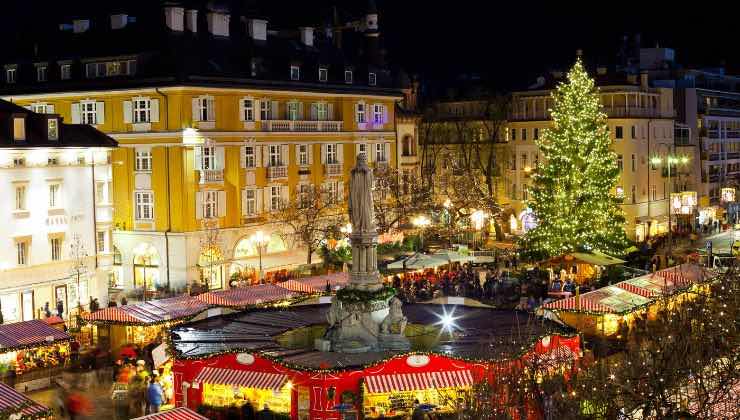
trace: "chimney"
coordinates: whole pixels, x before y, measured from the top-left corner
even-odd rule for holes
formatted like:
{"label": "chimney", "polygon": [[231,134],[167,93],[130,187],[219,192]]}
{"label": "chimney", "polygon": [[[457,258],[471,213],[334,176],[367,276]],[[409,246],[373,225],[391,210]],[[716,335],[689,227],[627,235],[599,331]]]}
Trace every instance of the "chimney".
{"label": "chimney", "polygon": [[265,41],[267,40],[267,25],[268,21],[260,19],[249,19],[247,23],[249,36],[254,40]]}
{"label": "chimney", "polygon": [[216,36],[229,37],[229,27],[230,15],[226,13],[219,11],[210,11],[207,16],[207,22],[208,30],[212,35]]}
{"label": "chimney", "polygon": [[88,19],[78,19],[73,21],[73,32],[76,33],[83,33],[89,30],[90,26],[90,20]]}
{"label": "chimney", "polygon": [[115,30],[124,28],[127,25],[128,21],[128,15],[126,14],[114,14],[116,15],[111,15],[110,18],[111,29]]}
{"label": "chimney", "polygon": [[647,89],[649,84],[649,80],[648,73],[647,71],[642,71],[640,74],[640,84],[641,88]]}
{"label": "chimney", "polygon": [[299,27],[301,43],[304,45],[310,47],[314,45],[314,27]]}
{"label": "chimney", "polygon": [[184,31],[184,17],[185,13],[183,7],[175,6],[170,6],[164,8],[166,26],[173,31],[180,32]]}
{"label": "chimney", "polygon": [[185,25],[188,32],[197,33],[197,19],[198,11],[195,9],[190,9],[185,11]]}

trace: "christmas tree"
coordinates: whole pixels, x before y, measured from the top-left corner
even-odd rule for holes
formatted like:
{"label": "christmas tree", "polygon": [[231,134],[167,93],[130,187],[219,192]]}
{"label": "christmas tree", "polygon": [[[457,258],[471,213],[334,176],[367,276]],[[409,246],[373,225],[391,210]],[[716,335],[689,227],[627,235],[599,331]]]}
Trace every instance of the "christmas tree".
{"label": "christmas tree", "polygon": [[553,121],[552,128],[545,130],[537,144],[545,160],[536,170],[528,204],[537,218],[538,225],[527,233],[525,244],[528,251],[540,256],[555,256],[579,250],[596,250],[620,256],[629,245],[624,232],[624,214],[615,195],[615,190],[619,177],[616,154],[610,150],[611,141],[607,124],[607,116],[602,110],[599,95],[594,82],[588,75],[579,58],[567,76],[567,82],[561,83],[553,93],[554,107],[550,110]]}

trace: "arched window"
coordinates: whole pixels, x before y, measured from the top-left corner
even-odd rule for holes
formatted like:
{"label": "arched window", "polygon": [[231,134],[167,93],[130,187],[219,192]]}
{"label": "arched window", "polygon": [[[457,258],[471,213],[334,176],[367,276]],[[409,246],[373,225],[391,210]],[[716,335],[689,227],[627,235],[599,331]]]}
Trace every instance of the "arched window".
{"label": "arched window", "polygon": [[145,243],[140,243],[134,250],[133,267],[134,265],[134,287],[145,287],[149,290],[156,290],[160,286],[159,270],[160,260],[158,252],[151,244]]}
{"label": "arched window", "polygon": [[221,250],[215,246],[210,246],[212,247],[203,249],[199,257],[198,264],[201,270],[202,279],[208,283],[208,289],[213,290],[222,289],[224,284],[223,280],[224,276],[223,263],[223,255]]}

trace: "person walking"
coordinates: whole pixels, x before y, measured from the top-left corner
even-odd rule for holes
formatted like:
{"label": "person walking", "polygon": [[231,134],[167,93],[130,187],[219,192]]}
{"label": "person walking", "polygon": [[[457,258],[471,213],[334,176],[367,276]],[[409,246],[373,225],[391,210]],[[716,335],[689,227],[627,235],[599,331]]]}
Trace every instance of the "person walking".
{"label": "person walking", "polygon": [[163,389],[159,381],[158,375],[154,375],[147,389],[147,396],[149,411],[148,409],[148,414],[158,413],[163,401],[164,394]]}

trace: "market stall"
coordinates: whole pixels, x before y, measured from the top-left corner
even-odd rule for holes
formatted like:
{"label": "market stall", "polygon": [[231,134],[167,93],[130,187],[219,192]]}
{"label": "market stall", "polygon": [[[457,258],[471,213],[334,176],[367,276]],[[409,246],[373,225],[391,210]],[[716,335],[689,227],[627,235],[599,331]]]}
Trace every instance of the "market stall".
{"label": "market stall", "polygon": [[339,272],[319,276],[315,276],[289,280],[281,283],[277,283],[278,286],[294,292],[312,294],[322,294],[326,293],[327,284],[330,290],[335,291],[343,287],[347,284],[349,277],[349,273],[345,272]]}
{"label": "market stall", "polygon": [[561,283],[569,279],[579,285],[587,284],[599,277],[605,268],[611,266],[624,264],[625,261],[597,251],[589,253],[576,252],[553,258],[541,264],[551,272],[551,280],[558,278]]}
{"label": "market stall", "polygon": [[191,296],[180,296],[172,298],[162,299],[122,306],[105,308],[93,313],[82,314],[83,321],[86,325],[82,328],[89,328],[93,330],[97,341],[103,348],[109,348],[117,357],[123,347],[143,347],[153,343],[162,343],[163,334],[171,327],[205,313],[210,306],[206,303]]}
{"label": "market stall", "polygon": [[570,364],[579,357],[580,339],[567,329],[559,329],[552,323],[539,323],[523,339],[534,344],[527,349],[517,345],[481,345],[494,331],[503,343],[506,331],[515,331],[517,323],[524,323],[526,315],[512,311],[500,311],[484,308],[455,307],[457,326],[466,339],[440,332],[438,313],[452,310],[452,306],[415,304],[403,307],[408,318],[407,337],[412,341],[415,351],[397,352],[370,351],[365,353],[322,352],[314,349],[314,340],[326,331],[327,305],[293,306],[286,308],[257,309],[228,317],[213,317],[175,327],[171,335],[174,358],[175,398],[178,406],[200,407],[205,416],[213,420],[224,419],[229,411],[250,403],[254,409],[266,409],[277,415],[289,415],[291,419],[344,418],[376,418],[410,415],[416,402],[431,406],[434,413],[441,414],[452,410],[450,395],[469,388],[489,375],[499,363],[533,354],[563,353],[562,348],[567,346]]}
{"label": "market stall", "polygon": [[645,315],[651,320],[655,318],[658,298],[671,297],[670,301],[679,301],[690,296],[691,291],[702,287],[707,282],[712,280],[714,274],[703,267],[692,264],[682,265],[624,281],[586,293],[558,300],[544,304],[539,310],[546,318],[557,320],[589,336],[616,337],[620,334],[620,328],[631,328],[634,324],[637,316]]}
{"label": "market stall", "polygon": [[0,370],[3,382],[8,383],[20,390],[31,390],[45,387],[49,385],[52,377],[59,375],[69,359],[70,351],[69,346],[72,337],[65,332],[50,326],[40,319],[0,325]]}
{"label": "market stall", "polygon": [[132,420],[141,420],[145,419],[150,420],[208,420],[208,418],[201,415],[187,408],[181,407],[170,410],[137,418]]}
{"label": "market stall", "polygon": [[295,298],[300,297],[300,294],[273,284],[256,285],[229,289],[205,293],[197,296],[196,299],[206,305],[239,310],[258,306],[277,305],[287,305]]}
{"label": "market stall", "polygon": [[51,420],[55,418],[52,410],[37,403],[4,383],[0,383],[0,418],[20,420]]}

